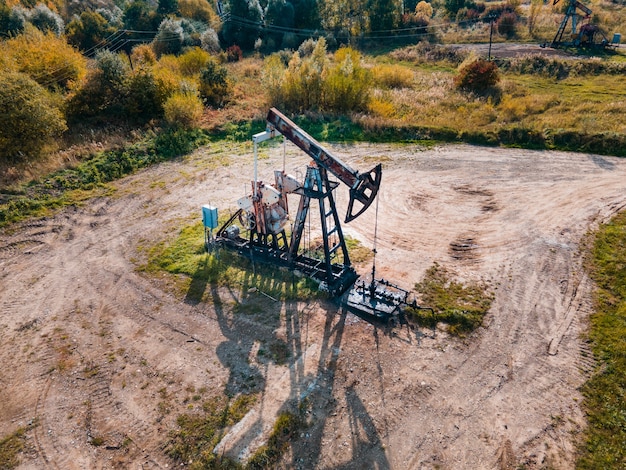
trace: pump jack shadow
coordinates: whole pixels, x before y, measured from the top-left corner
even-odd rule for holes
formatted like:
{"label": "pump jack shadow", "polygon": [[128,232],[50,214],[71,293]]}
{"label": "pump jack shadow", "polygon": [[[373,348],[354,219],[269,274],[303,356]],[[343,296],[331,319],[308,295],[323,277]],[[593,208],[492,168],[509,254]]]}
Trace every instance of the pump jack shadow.
{"label": "pump jack shadow", "polygon": [[[305,462],[307,467],[314,468],[320,466],[323,449],[323,438],[327,430],[329,417],[341,396],[345,400],[349,423],[352,458],[337,468],[356,468],[355,458],[363,463],[363,456],[369,456],[370,468],[389,469],[390,465],[383,449],[382,439],[355,386],[350,384],[343,390],[337,390],[336,374],[339,364],[343,336],[349,311],[330,301],[316,301],[310,304],[299,301],[272,302],[249,288],[271,289],[274,280],[260,277],[251,272],[244,277],[241,288],[229,289],[207,281],[206,265],[199,265],[197,273],[193,276],[185,299],[186,303],[196,305],[203,301],[214,311],[224,341],[215,348],[218,359],[230,372],[224,391],[229,397],[242,393],[260,393],[260,398],[246,432],[238,435],[233,446],[237,448],[248,447],[263,431],[262,415],[271,405],[274,384],[268,380],[272,367],[285,365],[285,387],[289,388],[289,399],[280,404],[277,414],[285,412],[297,413],[301,410],[308,410],[305,417],[307,424],[291,443],[291,467],[298,468]],[[393,336],[393,327],[371,319],[363,318],[373,325],[377,348],[379,343],[378,334],[382,331],[385,336]],[[316,335],[314,325],[310,325],[313,316],[324,315],[323,333]],[[312,363],[307,351],[318,345],[319,353]],[[381,392],[384,396],[382,381],[383,371],[378,363]]]}

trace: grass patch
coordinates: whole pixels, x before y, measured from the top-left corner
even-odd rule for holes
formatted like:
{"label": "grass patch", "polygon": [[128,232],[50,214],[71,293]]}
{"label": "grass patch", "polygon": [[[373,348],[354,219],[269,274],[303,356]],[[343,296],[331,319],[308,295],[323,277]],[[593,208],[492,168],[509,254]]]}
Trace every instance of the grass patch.
{"label": "grass patch", "polygon": [[5,470],[9,470],[17,467],[20,463],[19,454],[24,451],[25,447],[26,432],[28,428],[24,427],[21,427],[12,433],[0,439],[0,469]]}
{"label": "grass patch", "polygon": [[406,312],[408,318],[416,322],[421,326],[435,327],[437,323],[442,322],[448,324],[448,332],[453,335],[462,337],[481,326],[484,317],[490,307],[493,300],[493,295],[484,284],[478,284],[466,285],[450,279],[450,272],[436,263],[428,269],[423,280],[414,287],[420,295],[422,304],[434,308],[434,316],[430,311],[414,309],[409,307]]}
{"label": "grass patch", "polygon": [[298,432],[306,425],[300,416],[296,414],[288,412],[280,414],[275,424],[267,444],[258,449],[248,462],[245,469],[256,470],[261,470],[270,468],[274,468],[288,448],[291,441],[296,437]]}
{"label": "grass patch", "polygon": [[252,287],[277,299],[285,300],[294,299],[311,299],[323,296],[314,280],[304,277],[299,277],[290,271],[261,263],[253,263],[248,259],[230,250],[217,248],[209,253],[205,252],[203,224],[199,222],[182,228],[176,238],[168,243],[162,243],[150,249],[148,263],[139,269],[152,274],[164,271],[178,276],[177,281],[177,290],[185,292],[188,300],[199,302],[203,300],[207,286],[229,286],[247,293]]}
{"label": "grass patch", "polygon": [[204,402],[202,406],[203,413],[179,415],[177,419],[178,429],[170,433],[166,453],[173,459],[191,470],[210,469],[238,469],[243,467],[231,459],[214,454],[213,450],[230,427],[240,421],[256,402],[256,395],[241,395],[232,400],[220,398]]}
{"label": "grass patch", "polygon": [[364,263],[372,260],[374,255],[373,250],[365,246],[358,240],[350,236],[345,236],[345,240],[350,259],[352,263]]}
{"label": "grass patch", "polygon": [[139,169],[188,153],[208,141],[203,131],[195,130],[168,129],[150,137],[140,143],[132,145],[127,148],[97,153],[73,168],[60,170],[49,175],[42,180],[32,182],[16,191],[0,192],[0,227],[32,216],[45,216],[53,210],[69,205],[75,204],[96,194],[101,194],[107,183],[131,174]]}
{"label": "grass patch", "polygon": [[601,227],[596,234],[589,266],[591,276],[597,286],[595,297],[596,306],[595,313],[591,315],[589,337],[592,343],[594,355],[599,363],[598,372],[583,386],[584,404],[589,424],[585,440],[580,447],[580,456],[576,467],[581,469],[616,468],[626,468],[626,291],[626,212],[622,212],[609,223]]}

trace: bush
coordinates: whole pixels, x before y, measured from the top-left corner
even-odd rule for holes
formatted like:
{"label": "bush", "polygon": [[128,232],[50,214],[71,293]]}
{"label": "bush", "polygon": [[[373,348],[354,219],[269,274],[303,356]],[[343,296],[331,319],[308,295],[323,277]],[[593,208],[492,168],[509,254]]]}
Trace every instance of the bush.
{"label": "bush", "polygon": [[63,39],[58,37],[52,33],[45,34],[31,27],[27,32],[0,44],[0,52],[6,57],[12,57],[17,65],[18,70],[30,76],[43,86],[50,89],[60,88],[67,89],[82,80],[86,74],[86,59]]}
{"label": "bush", "polygon": [[156,64],[157,60],[156,56],[153,49],[149,45],[145,44],[141,44],[136,46],[132,49],[131,58],[134,66],[143,66],[141,65],[150,66]]}
{"label": "bush", "polygon": [[153,48],[158,55],[165,54],[176,54],[180,52],[183,46],[184,38],[184,31],[181,24],[181,21],[170,18],[165,18],[158,27],[158,32],[153,42]]}
{"label": "bush", "polygon": [[164,105],[164,113],[166,121],[170,124],[176,126],[180,126],[186,128],[192,128],[196,126],[202,117],[203,108],[202,103],[198,96],[190,93],[175,93],[167,99]]}
{"label": "bush", "polygon": [[209,28],[200,34],[200,40],[202,49],[210,53],[216,54],[220,52],[221,50],[219,39],[216,30]]}
{"label": "bush", "polygon": [[64,23],[61,17],[48,8],[46,5],[40,3],[33,9],[29,13],[29,21],[37,28],[43,32],[51,32],[58,36],[60,36],[64,31]]}
{"label": "bush", "polygon": [[200,130],[196,129],[191,130],[180,127],[174,127],[158,134],[155,140],[155,146],[157,154],[163,158],[172,158],[187,154],[207,142],[206,136]]}
{"label": "bush", "polygon": [[374,81],[380,86],[387,88],[409,88],[413,85],[414,76],[413,71],[406,67],[399,65],[388,65],[377,65],[372,70]]}
{"label": "bush", "polygon": [[210,3],[205,0],[179,0],[178,5],[178,9],[182,17],[188,18],[208,24],[214,25],[219,21],[217,16]]}
{"label": "bush", "polygon": [[236,62],[241,60],[243,56],[241,48],[237,45],[236,44],[231,46],[226,49],[226,54],[228,62]]}
{"label": "bush", "polygon": [[96,12],[88,11],[84,11],[79,18],[75,18],[67,25],[66,32],[66,36],[69,43],[84,51],[91,51],[103,42],[103,40],[112,34],[115,30],[107,21],[103,16]]}
{"label": "bush", "polygon": [[195,47],[188,50],[178,57],[179,69],[184,76],[191,77],[199,74],[202,69],[206,68],[208,63],[212,60],[209,53],[197,47]]}
{"label": "bush", "polygon": [[310,38],[305,40],[305,41],[301,43],[297,51],[300,57],[303,58],[307,57],[313,54],[313,52],[317,44],[317,40],[315,40],[311,38]]}
{"label": "bush", "polygon": [[508,12],[501,15],[497,22],[497,27],[498,33],[509,38],[514,37],[517,33],[517,15],[513,13],[508,13]]}
{"label": "bush", "polygon": [[40,85],[25,74],[14,72],[0,71],[0,124],[0,155],[13,158],[23,158],[29,156],[37,156],[44,147],[56,136],[63,132],[66,128],[66,123],[52,96]]}
{"label": "bush", "polygon": [[199,90],[201,98],[206,105],[217,107],[222,106],[231,92],[231,87],[228,78],[228,74],[226,68],[215,63],[212,59],[200,74],[200,83]]}
{"label": "bush", "polygon": [[323,90],[323,105],[326,110],[339,112],[358,111],[365,110],[369,99],[369,93],[371,80],[369,71],[362,67],[360,55],[356,50],[349,48],[341,48],[335,54],[335,63],[325,74],[325,78]]}
{"label": "bush", "polygon": [[498,68],[495,62],[491,62],[483,59],[478,59],[460,67],[458,75],[455,78],[455,86],[462,91],[471,92],[478,94],[484,94],[493,90],[499,82],[500,78]]}
{"label": "bush", "polygon": [[163,106],[167,97],[162,91],[154,75],[150,69],[144,68],[140,68],[129,75],[124,86],[125,95],[122,105],[126,116],[142,121],[147,121],[153,118],[160,118],[163,114]]}
{"label": "bush", "polygon": [[10,8],[4,4],[0,8],[0,35],[11,37],[15,36],[23,32],[26,26],[28,12],[24,8],[17,6]]}

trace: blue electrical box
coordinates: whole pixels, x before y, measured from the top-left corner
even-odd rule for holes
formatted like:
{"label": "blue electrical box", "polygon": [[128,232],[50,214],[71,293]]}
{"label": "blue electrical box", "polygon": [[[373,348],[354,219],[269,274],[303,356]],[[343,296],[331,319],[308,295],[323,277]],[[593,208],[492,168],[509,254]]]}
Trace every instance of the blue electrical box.
{"label": "blue electrical box", "polygon": [[218,227],[218,212],[217,208],[209,205],[202,205],[202,213],[203,223],[205,227],[210,229],[214,229]]}

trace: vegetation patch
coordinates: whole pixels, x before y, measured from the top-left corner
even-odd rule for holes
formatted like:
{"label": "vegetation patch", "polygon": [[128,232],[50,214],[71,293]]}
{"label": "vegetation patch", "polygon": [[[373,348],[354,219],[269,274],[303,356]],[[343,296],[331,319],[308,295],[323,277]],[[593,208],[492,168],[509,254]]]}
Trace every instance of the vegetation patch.
{"label": "vegetation patch", "polygon": [[34,181],[16,191],[0,192],[0,226],[15,222],[30,216],[41,216],[54,209],[75,203],[89,196],[85,191],[92,191],[98,188],[103,188],[105,184],[133,173],[141,168],[185,154],[207,142],[205,132],[198,130],[186,130],[182,128],[171,128],[163,131],[127,148],[98,153],[75,167],[58,171],[49,175],[41,181]]}
{"label": "vegetation patch", "polygon": [[[193,302],[200,302],[205,297],[207,286],[229,286],[246,292],[258,290],[274,298],[284,300],[317,298],[323,295],[314,281],[309,278],[296,276],[292,271],[257,262],[253,264],[249,259],[230,250],[217,247],[207,253],[204,244],[203,224],[199,222],[182,228],[174,241],[161,243],[150,250],[148,262],[139,269],[154,274],[164,271],[179,276],[176,282],[178,290],[185,293],[186,299]],[[238,310],[249,311],[244,308]]]}
{"label": "vegetation patch", "polygon": [[415,286],[423,305],[433,308],[434,314],[428,310],[423,310],[408,308],[405,313],[409,319],[415,321],[421,326],[434,327],[440,322],[446,323],[450,334],[463,337],[480,326],[493,301],[493,295],[485,284],[462,285],[462,283],[452,280],[450,272],[436,263],[428,269],[423,280]]}
{"label": "vegetation patch", "polygon": [[583,387],[584,401],[588,422],[588,427],[585,441],[580,445],[580,457],[576,467],[581,469],[622,468],[626,467],[626,364],[626,284],[626,212],[622,212],[609,223],[601,227],[596,235],[589,266],[590,273],[597,286],[595,297],[596,306],[595,313],[591,315],[589,337],[593,347],[594,356],[599,363],[598,371]]}
{"label": "vegetation patch", "polygon": [[244,468],[238,463],[228,458],[214,454],[213,450],[231,426],[240,421],[256,402],[256,395],[241,395],[231,400],[220,398],[204,402],[202,406],[203,412],[194,414],[183,414],[177,417],[178,429],[170,433],[166,451],[171,458],[192,470],[209,469],[233,469]]}
{"label": "vegetation patch", "polygon": [[258,449],[246,465],[246,469],[255,470],[261,470],[269,468],[274,468],[288,448],[290,442],[296,438],[298,433],[305,425],[304,420],[297,414],[289,412],[285,412],[280,414],[274,426],[272,433],[269,438],[267,444]]}
{"label": "vegetation patch", "polygon": [[26,437],[25,435],[27,428],[21,427],[12,433],[0,439],[0,469],[5,470],[9,470],[17,467],[20,463],[19,454],[25,450],[25,441]]}

